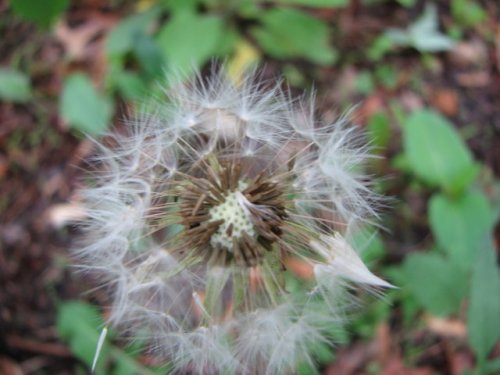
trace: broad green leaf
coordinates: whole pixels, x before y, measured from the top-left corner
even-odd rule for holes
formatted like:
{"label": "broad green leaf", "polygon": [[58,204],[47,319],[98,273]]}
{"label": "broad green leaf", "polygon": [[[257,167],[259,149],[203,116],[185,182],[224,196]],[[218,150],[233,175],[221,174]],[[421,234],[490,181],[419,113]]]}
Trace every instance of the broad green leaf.
{"label": "broad green leaf", "polygon": [[145,96],[150,94],[148,91],[143,79],[142,79],[135,73],[126,71],[122,71],[115,76],[115,84],[119,91],[121,95],[128,99],[133,100],[137,100]]}
{"label": "broad green leaf", "polygon": [[9,69],[0,69],[0,99],[7,101],[14,102],[25,102],[29,100],[32,96],[29,78],[21,72]]}
{"label": "broad green leaf", "polygon": [[[90,366],[93,360],[103,322],[96,308],[88,304],[80,302],[65,302],[59,306],[57,321],[57,327],[59,335],[68,342],[71,349],[75,356]],[[95,374],[105,374],[104,361],[98,361]],[[105,341],[101,354],[101,358],[106,358],[109,350],[109,347]]]}
{"label": "broad green leaf", "polygon": [[368,49],[367,54],[368,58],[373,61],[378,61],[386,54],[393,49],[394,45],[392,39],[385,33],[378,36],[371,45]]}
{"label": "broad green leaf", "polygon": [[492,360],[485,363],[485,367],[486,371],[490,374],[495,374],[500,373],[500,358],[495,358],[497,359],[492,359]]}
{"label": "broad green leaf", "polygon": [[375,89],[375,85],[372,74],[368,71],[361,71],[357,76],[354,84],[357,91],[360,93],[367,95],[371,94],[374,90]]}
{"label": "broad green leaf", "polygon": [[221,0],[181,0],[183,1],[175,0],[161,0],[161,3],[164,8],[173,13],[186,10],[195,11],[197,6],[202,3],[207,6],[215,6],[219,4],[210,4],[212,3],[216,3]]}
{"label": "broad green leaf", "polygon": [[432,230],[437,240],[438,244],[448,252],[450,259],[465,270],[469,270],[476,259],[476,255],[480,250],[483,238],[492,231],[493,215],[490,206],[485,196],[479,192],[470,191],[461,196],[454,199],[449,198],[443,194],[439,194],[432,197],[429,203],[429,216]]}
{"label": "broad green leaf", "polygon": [[469,0],[452,0],[451,3],[451,12],[454,18],[464,26],[472,26],[476,25],[481,22],[485,19],[487,14],[484,8],[477,2]]}
{"label": "broad green leaf", "polygon": [[71,0],[11,0],[10,4],[15,13],[26,20],[34,23],[41,27],[45,28],[50,26],[64,11],[68,6]]}
{"label": "broad green leaf", "polygon": [[371,116],[368,122],[368,129],[371,134],[373,142],[377,147],[384,148],[388,145],[391,137],[391,132],[389,120],[386,114],[382,112],[378,112]]}
{"label": "broad green leaf", "polygon": [[145,12],[134,15],[120,22],[111,32],[108,36],[106,42],[106,52],[109,54],[124,54],[133,49],[136,38],[139,35],[146,35],[147,29],[159,15],[159,9],[154,8]]}
{"label": "broad green leaf", "polygon": [[222,19],[216,16],[209,16],[199,15],[188,12],[180,12],[173,15],[172,19],[168,21],[164,27],[160,30],[157,41],[166,64],[169,70],[187,72],[201,65],[217,53],[220,46],[219,44],[223,34],[224,26]]}
{"label": "broad green leaf", "polygon": [[472,180],[477,170],[470,153],[451,124],[443,117],[435,112],[427,110],[420,110],[411,114],[403,128],[404,146],[406,155],[413,170],[417,175],[431,185],[439,186],[455,193],[462,191]]}
{"label": "broad green leaf", "polygon": [[480,363],[486,359],[494,344],[500,340],[500,274],[497,263],[494,247],[490,239],[481,241],[477,245],[482,248],[480,254],[477,258],[472,277],[469,308],[468,313],[468,328],[469,342]]}
{"label": "broad green leaf", "polygon": [[296,370],[295,368],[297,375],[320,375],[315,365],[311,363],[307,362],[302,362],[298,364],[297,363]]}
{"label": "broad green leaf", "polygon": [[233,53],[238,53],[234,50],[236,50],[237,46],[240,42],[244,40],[237,29],[232,26],[227,25],[224,27],[224,31],[217,45],[217,49],[214,56],[219,57],[225,59],[229,56],[233,55]]}
{"label": "broad green leaf", "polygon": [[336,52],[329,43],[329,31],[328,27],[325,23],[318,19],[298,10],[282,8],[275,8],[263,13],[259,19],[262,25],[253,29],[252,34],[265,51],[274,57],[283,59],[303,57],[315,63],[326,65],[332,64],[336,58]]}
{"label": "broad green leaf", "polygon": [[109,99],[96,91],[88,77],[82,74],[73,74],[65,81],[60,102],[60,113],[69,123],[73,127],[83,132],[94,134],[101,134],[106,130],[110,122],[112,116],[113,108]]}
{"label": "broad green leaf", "polygon": [[440,316],[445,316],[458,311],[462,301],[466,294],[468,281],[467,274],[439,254],[435,253],[428,253],[426,254],[415,254],[408,257],[404,264],[404,277],[408,284],[401,287],[410,289],[419,303],[432,314]]}
{"label": "broad green leaf", "polygon": [[421,304],[415,299],[414,294],[407,285],[409,284],[405,268],[402,266],[397,265],[385,267],[384,274],[395,285],[402,288],[388,291],[390,297],[398,300],[402,302],[401,308],[403,323],[406,326],[412,325],[421,308]]}
{"label": "broad green leaf", "polygon": [[133,46],[134,53],[145,72],[151,77],[158,77],[161,75],[163,67],[163,57],[157,44],[151,37],[145,34],[140,34],[135,37],[134,48]]}

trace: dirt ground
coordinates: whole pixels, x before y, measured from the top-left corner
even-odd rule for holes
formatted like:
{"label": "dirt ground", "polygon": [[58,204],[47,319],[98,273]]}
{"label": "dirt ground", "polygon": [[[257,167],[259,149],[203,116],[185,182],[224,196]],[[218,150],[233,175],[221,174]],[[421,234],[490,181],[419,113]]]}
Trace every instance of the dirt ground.
{"label": "dirt ground", "polygon": [[[102,59],[102,41],[106,33],[121,17],[120,13],[101,6],[99,1],[85,0],[70,8],[65,38],[59,25],[54,33],[40,33],[33,27],[17,21],[1,25],[0,65],[8,65],[11,60],[20,56],[31,72],[37,98],[27,105],[0,102],[0,374],[74,374],[76,361],[67,346],[59,339],[55,325],[57,303],[62,300],[100,298],[83,294],[88,288],[87,281],[79,278],[71,269],[68,251],[77,231],[72,228],[56,226],[82,183],[84,160],[92,154],[92,144],[69,129],[59,116],[57,99],[64,76],[69,72],[82,69],[97,81],[106,70]],[[475,124],[465,130],[467,141],[476,159],[485,164],[497,179],[500,175],[500,27],[497,19],[464,36],[462,43],[453,52],[435,55],[432,69],[423,69],[421,56],[415,50],[392,55],[385,61],[397,68],[397,84],[392,88],[377,87],[368,97],[361,97],[353,88],[357,74],[372,63],[362,62],[349,65],[350,50],[365,43],[370,36],[384,29],[388,13],[397,25],[415,15],[399,7],[396,12],[387,4],[373,12],[355,2],[340,15],[338,44],[341,58],[335,68],[318,68],[301,61],[295,62],[306,78],[314,80],[321,111],[326,118],[335,114],[331,109],[348,100],[358,104],[356,115],[363,126],[372,113],[389,108],[391,100],[396,100],[406,109],[431,106],[444,114],[460,127]],[[406,335],[401,330],[399,306],[393,306],[391,321],[380,326],[372,342],[356,341],[339,350],[336,363],[325,369],[325,374],[366,374],[370,373],[423,375],[435,373],[458,374],[473,363],[472,355],[463,346],[457,345],[454,336],[417,332],[409,343]],[[385,235],[388,247],[387,264],[398,264],[415,245],[426,240],[426,223],[397,221],[397,212],[393,232]],[[389,194],[399,199],[410,201],[415,211],[425,220],[425,197],[415,196],[408,190],[405,177],[387,162],[376,172],[393,177]],[[411,370],[406,369],[400,351],[406,345],[414,345],[425,349],[416,354],[418,367]],[[81,25],[98,22],[97,32],[88,41],[76,32]],[[388,160],[402,148],[396,135],[385,153]],[[79,57],[68,63],[63,56],[71,43]],[[267,67],[273,75],[283,67],[283,62],[268,60]],[[483,2],[485,8],[498,14],[498,4],[493,0]],[[380,371],[371,372],[366,366],[375,359],[381,363]],[[412,90],[409,83],[417,74],[420,85],[419,91]],[[0,2],[0,15],[8,12],[6,2]],[[459,325],[444,329],[454,332],[464,328]],[[117,113],[116,123],[123,114]],[[444,14],[444,23],[450,17]],[[328,17],[327,11],[319,16]]]}

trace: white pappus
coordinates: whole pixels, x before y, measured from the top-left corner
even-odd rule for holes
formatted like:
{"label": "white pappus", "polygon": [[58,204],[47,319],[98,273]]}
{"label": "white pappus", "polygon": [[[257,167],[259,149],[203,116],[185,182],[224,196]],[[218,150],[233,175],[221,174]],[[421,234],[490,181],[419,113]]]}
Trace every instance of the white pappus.
{"label": "white pappus", "polygon": [[[224,68],[214,69],[207,80],[198,75],[187,83],[173,85],[135,118],[127,121],[126,134],[109,134],[110,145],[99,144],[96,160],[100,166],[91,186],[81,190],[88,217],[82,223],[82,240],[75,252],[82,268],[101,277],[113,300],[110,315],[110,323],[132,338],[146,339],[155,354],[171,364],[175,373],[212,374],[284,374],[292,372],[302,362],[314,363],[311,347],[316,343],[331,345],[331,331],[342,324],[344,311],[351,298],[345,287],[346,283],[391,286],[370,272],[344,238],[346,233],[359,224],[376,220],[378,197],[370,191],[370,179],[361,172],[363,163],[371,154],[357,131],[344,117],[335,123],[320,124],[314,117],[312,100],[292,100],[279,83],[261,82],[257,74],[250,74],[237,85],[226,77]],[[293,271],[292,262],[310,271],[308,278]]]}

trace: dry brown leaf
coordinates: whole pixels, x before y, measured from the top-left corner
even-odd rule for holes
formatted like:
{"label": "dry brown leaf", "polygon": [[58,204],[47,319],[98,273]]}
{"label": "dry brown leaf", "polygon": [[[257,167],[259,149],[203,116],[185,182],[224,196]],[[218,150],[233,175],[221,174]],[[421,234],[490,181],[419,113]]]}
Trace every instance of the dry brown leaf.
{"label": "dry brown leaf", "polygon": [[479,71],[477,72],[463,73],[457,74],[457,80],[460,85],[464,87],[474,88],[478,88],[488,86],[491,81],[491,77],[489,73],[485,71]]}
{"label": "dry brown leaf", "polygon": [[411,112],[412,111],[418,110],[423,108],[424,106],[424,102],[421,96],[416,93],[412,91],[406,91],[400,94],[400,102],[404,109]]}
{"label": "dry brown leaf", "polygon": [[384,108],[384,102],[382,98],[379,94],[374,94],[376,95],[372,95],[362,102],[361,106],[356,108],[354,114],[355,120],[364,123],[369,119],[376,113],[382,111]]}
{"label": "dry brown leaf", "polygon": [[427,315],[424,319],[430,331],[436,334],[441,336],[454,337],[464,339],[467,334],[467,329],[465,323],[459,320],[455,319],[446,319]]}
{"label": "dry brown leaf", "polygon": [[79,61],[89,57],[89,48],[92,40],[109,27],[110,26],[99,20],[88,19],[84,24],[74,28],[70,28],[64,20],[59,21],[54,30],[55,35],[58,40],[63,46],[70,59]]}
{"label": "dry brown leaf", "polygon": [[377,351],[378,362],[382,363],[386,363],[390,357],[392,352],[392,339],[389,325],[385,321],[377,327],[376,335],[376,339]]}
{"label": "dry brown leaf", "polygon": [[449,89],[440,89],[436,90],[432,96],[432,105],[444,114],[448,116],[454,116],[457,114],[459,105],[458,96],[455,90]]}
{"label": "dry brown leaf", "polygon": [[450,371],[451,375],[459,375],[464,374],[467,370],[471,370],[474,366],[474,358],[469,350],[465,350],[457,351],[456,348],[451,346],[452,345],[447,345],[446,353],[448,364],[449,362]]}
{"label": "dry brown leaf", "polygon": [[364,368],[366,365],[374,356],[375,349],[373,343],[360,343],[341,350],[337,353],[335,362],[327,368],[324,374],[327,375],[351,375],[358,374],[360,369]]}
{"label": "dry brown leaf", "polygon": [[457,44],[451,52],[450,56],[453,62],[461,66],[478,66],[483,65],[487,62],[488,58],[488,51],[486,46],[483,40],[479,39],[473,39],[475,40],[461,42]]}

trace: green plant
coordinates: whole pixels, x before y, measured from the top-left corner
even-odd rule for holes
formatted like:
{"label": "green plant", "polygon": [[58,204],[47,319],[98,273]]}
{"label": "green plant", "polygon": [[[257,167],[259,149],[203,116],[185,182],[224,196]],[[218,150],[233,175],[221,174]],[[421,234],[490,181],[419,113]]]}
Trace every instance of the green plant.
{"label": "green plant", "polygon": [[31,86],[28,77],[24,74],[16,70],[2,68],[0,71],[0,99],[7,101],[14,102],[24,103],[29,101],[32,97]]}
{"label": "green plant", "polygon": [[[57,327],[59,334],[69,345],[74,355],[90,369],[94,361],[101,328],[104,327],[104,322],[98,310],[93,306],[84,302],[74,301],[67,301],[61,303],[58,310],[57,323]],[[159,369],[155,369],[149,368],[143,365],[137,360],[137,356],[141,348],[138,342],[124,351],[113,344],[114,333],[112,331],[104,341],[102,349],[94,371],[94,375],[150,375],[161,374],[165,372],[167,368]]]}
{"label": "green plant", "polygon": [[436,240],[436,249],[411,255],[405,261],[403,267],[403,279],[407,283],[403,286],[410,289],[420,306],[433,314],[442,316],[459,315],[465,303],[467,307],[468,337],[472,349],[476,355],[479,373],[488,373],[489,363],[487,359],[490,350],[500,337],[500,326],[496,323],[500,312],[500,276],[492,241],[492,231],[495,218],[488,199],[473,183],[481,167],[473,160],[470,153],[451,124],[437,113],[427,110],[413,112],[407,119],[403,127],[404,151],[410,170],[428,186],[438,190],[429,199],[428,210],[431,230]]}

